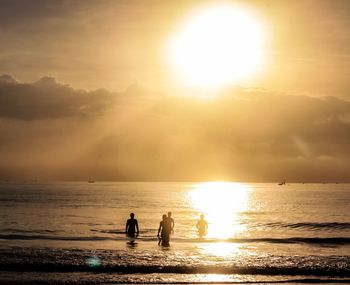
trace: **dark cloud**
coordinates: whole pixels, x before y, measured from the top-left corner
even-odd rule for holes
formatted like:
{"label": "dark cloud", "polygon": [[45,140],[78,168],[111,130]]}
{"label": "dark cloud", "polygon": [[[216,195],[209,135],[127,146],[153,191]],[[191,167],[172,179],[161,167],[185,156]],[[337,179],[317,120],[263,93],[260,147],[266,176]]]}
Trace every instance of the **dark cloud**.
{"label": "dark cloud", "polygon": [[0,78],[0,117],[20,119],[26,120],[52,118],[57,118],[71,116],[94,115],[102,113],[116,100],[117,94],[113,94],[103,89],[91,91],[76,90],[67,85],[57,83],[55,79],[51,77],[42,77],[39,81],[32,83],[19,83],[9,75],[2,75]]}
{"label": "dark cloud", "polygon": [[11,27],[24,24],[33,21],[39,21],[43,19],[54,18],[61,18],[72,14],[72,12],[84,6],[88,1],[68,1],[64,0],[60,1],[50,0],[37,0],[33,1],[17,0],[0,0],[0,24],[4,27]]}
{"label": "dark cloud", "polygon": [[0,155],[2,159],[0,166],[0,177],[17,177],[57,179],[77,179],[84,180],[92,177],[97,180],[191,180],[224,179],[260,181],[276,181],[284,178],[290,181],[350,181],[348,170],[350,166],[350,102],[334,97],[315,97],[291,95],[260,89],[248,89],[237,87],[222,92],[211,99],[194,96],[179,96],[151,93],[136,84],[119,94],[102,90],[89,92],[75,89],[56,82],[53,78],[45,77],[35,83],[21,83],[8,76],[1,76],[0,81]]}

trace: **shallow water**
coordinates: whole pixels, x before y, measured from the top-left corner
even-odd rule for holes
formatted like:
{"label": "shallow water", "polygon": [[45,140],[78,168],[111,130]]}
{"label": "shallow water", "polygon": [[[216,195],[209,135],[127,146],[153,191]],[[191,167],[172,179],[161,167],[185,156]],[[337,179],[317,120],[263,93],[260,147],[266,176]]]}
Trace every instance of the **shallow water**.
{"label": "shallow water", "polygon": [[[304,282],[311,279],[315,282],[350,282],[350,184],[289,184],[282,186],[270,184],[214,183],[83,183],[13,184],[0,185],[0,266],[0,282],[55,283],[63,282],[82,283],[164,283],[185,282],[189,283],[277,281]],[[172,210],[175,221],[175,229],[170,248],[162,248],[157,245],[156,233],[162,214]],[[134,242],[124,236],[125,222],[131,211],[135,213],[140,225],[141,234]],[[207,236],[203,239],[198,238],[195,226],[198,218],[203,212],[209,224]],[[45,272],[45,277],[40,273]]]}

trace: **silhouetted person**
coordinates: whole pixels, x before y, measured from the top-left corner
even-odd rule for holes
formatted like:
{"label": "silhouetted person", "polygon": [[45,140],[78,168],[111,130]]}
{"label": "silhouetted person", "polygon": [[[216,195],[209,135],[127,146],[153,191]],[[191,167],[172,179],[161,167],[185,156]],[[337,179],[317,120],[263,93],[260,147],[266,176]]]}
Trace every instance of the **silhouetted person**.
{"label": "silhouetted person", "polygon": [[202,237],[206,235],[208,227],[208,224],[206,220],[204,220],[204,216],[202,213],[200,216],[200,221],[199,219],[196,226],[198,230],[198,233],[199,237]]}
{"label": "silhouetted person", "polygon": [[[160,223],[157,236],[160,240],[158,244],[161,242],[161,245],[164,246],[169,246],[171,229],[171,224],[169,219],[165,214],[162,216],[162,220]],[[161,238],[160,236],[161,233]]]}
{"label": "silhouetted person", "polygon": [[169,223],[170,223],[170,233],[173,234],[174,232],[174,219],[170,216],[172,216],[172,214],[169,210],[167,218]]}
{"label": "silhouetted person", "polygon": [[126,234],[130,237],[134,237],[138,235],[139,233],[138,221],[134,218],[135,214],[133,213],[130,214],[130,219],[127,220],[126,225],[126,231],[125,229]]}

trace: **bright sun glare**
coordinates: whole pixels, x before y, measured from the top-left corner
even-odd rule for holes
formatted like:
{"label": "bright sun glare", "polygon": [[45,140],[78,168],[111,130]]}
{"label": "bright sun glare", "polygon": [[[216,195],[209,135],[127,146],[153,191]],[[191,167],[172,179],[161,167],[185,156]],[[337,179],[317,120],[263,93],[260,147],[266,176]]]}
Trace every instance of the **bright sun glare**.
{"label": "bright sun glare", "polygon": [[255,18],[242,8],[225,5],[214,7],[207,7],[191,15],[173,36],[168,43],[167,54],[169,63],[176,75],[180,77],[183,81],[192,86],[207,87],[218,87],[227,84],[236,83],[245,79],[259,68],[262,62],[263,44],[263,36],[261,25]]}
{"label": "bright sun glare", "polygon": [[195,209],[199,212],[205,214],[205,217],[208,222],[208,238],[217,238],[224,239],[234,237],[234,235],[243,230],[244,230],[240,222],[239,215],[240,212],[246,210],[248,197],[250,190],[249,186],[241,183],[219,182],[209,182],[207,183],[202,183],[197,185],[197,187],[190,192],[190,198]]}

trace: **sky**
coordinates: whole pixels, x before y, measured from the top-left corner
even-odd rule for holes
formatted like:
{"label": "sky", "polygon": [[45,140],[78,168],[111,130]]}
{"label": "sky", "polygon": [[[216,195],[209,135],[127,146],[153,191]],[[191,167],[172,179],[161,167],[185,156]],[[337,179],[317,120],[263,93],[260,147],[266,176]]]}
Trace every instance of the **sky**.
{"label": "sky", "polygon": [[197,95],[205,92],[189,88],[174,79],[165,57],[165,47],[173,33],[191,12],[207,5],[215,5],[224,1],[92,1],[0,0],[0,179],[77,180],[169,180],[173,181],[214,180],[255,181],[267,182],[283,180],[301,182],[350,182],[350,83],[349,79],[350,65],[350,2],[345,0],[265,1],[225,1],[225,5],[236,5],[249,11],[260,23],[266,37],[263,53],[264,63],[256,74],[243,81],[212,90],[209,98]]}

